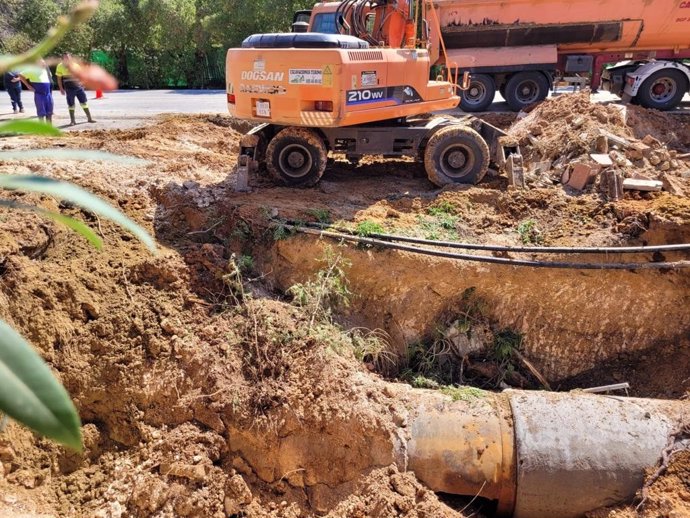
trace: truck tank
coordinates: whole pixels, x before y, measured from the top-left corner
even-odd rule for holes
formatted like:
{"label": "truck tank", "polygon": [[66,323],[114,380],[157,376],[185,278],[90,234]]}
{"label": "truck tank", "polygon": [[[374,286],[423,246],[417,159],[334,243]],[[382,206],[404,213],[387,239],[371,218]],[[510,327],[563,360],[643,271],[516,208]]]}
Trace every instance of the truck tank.
{"label": "truck tank", "polygon": [[620,0],[600,1],[575,0],[568,2],[549,0],[517,0],[489,1],[436,0],[435,4],[439,10],[441,30],[447,47],[458,49],[555,45],[561,53],[606,52],[628,49],[644,50],[651,49],[671,49],[678,50],[690,48],[690,0]]}

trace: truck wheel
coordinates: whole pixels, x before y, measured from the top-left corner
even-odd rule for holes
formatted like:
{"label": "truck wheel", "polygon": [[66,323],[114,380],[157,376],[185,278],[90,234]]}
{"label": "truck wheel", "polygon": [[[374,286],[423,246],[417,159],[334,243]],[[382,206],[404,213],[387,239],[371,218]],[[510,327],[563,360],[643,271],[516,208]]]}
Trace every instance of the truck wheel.
{"label": "truck wheel", "polygon": [[470,80],[470,85],[468,90],[460,92],[461,99],[460,104],[460,108],[466,112],[476,112],[485,111],[493,102],[495,96],[496,90],[495,82],[491,76],[483,74],[472,74]]}
{"label": "truck wheel", "polygon": [[489,163],[489,149],[487,144],[477,132],[467,126],[451,125],[438,130],[429,140],[424,153],[424,164],[429,180],[437,186],[442,186],[456,183],[475,184],[482,180],[488,169]]}
{"label": "truck wheel", "polygon": [[673,69],[663,69],[653,74],[643,82],[635,98],[641,106],[661,110],[669,110],[678,106],[688,89],[688,81],[686,76],[681,71]]}
{"label": "truck wheel", "polygon": [[549,83],[546,77],[540,72],[530,71],[532,72],[521,72],[514,75],[507,82],[505,88],[505,99],[514,111],[519,111],[530,105],[543,100],[548,96],[549,87]]}
{"label": "truck wheel", "polygon": [[326,167],[327,161],[327,150],[321,137],[313,130],[307,128],[289,127],[280,131],[269,143],[266,150],[266,166],[270,174],[277,180],[289,186],[298,187],[309,187],[314,185],[321,177]]}

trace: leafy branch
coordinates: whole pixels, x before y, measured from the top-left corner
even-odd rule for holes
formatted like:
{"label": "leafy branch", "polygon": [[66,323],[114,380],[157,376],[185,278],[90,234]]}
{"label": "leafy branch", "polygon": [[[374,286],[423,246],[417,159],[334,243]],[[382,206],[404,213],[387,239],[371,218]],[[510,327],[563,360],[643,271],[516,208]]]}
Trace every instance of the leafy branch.
{"label": "leafy branch", "polygon": [[[80,421],[77,411],[68,394],[36,351],[8,324],[0,319],[0,411],[39,433],[76,450],[82,449]],[[74,185],[38,176],[0,175],[0,189],[41,193],[72,202],[83,209],[110,220],[132,233],[155,254],[156,246],[152,237],[142,228],[110,204]],[[0,55],[0,74],[27,63],[35,63],[56,46],[71,28],[90,19],[98,5],[97,0],[87,0],[80,4],[67,16],[60,17],[56,25],[39,44],[23,54],[15,55]],[[84,237],[97,249],[102,248],[102,240],[85,224],[73,218],[32,205],[0,198],[0,207],[31,211],[65,225]],[[0,134],[29,134],[51,136],[62,135],[58,130],[48,125],[31,121],[12,121],[0,125]],[[116,80],[97,67],[89,65],[78,67],[82,76],[93,84],[113,85]],[[134,159],[90,151],[74,151],[61,158],[125,161]],[[29,159],[41,158],[41,150],[30,150],[16,157],[10,152],[0,153],[0,159]],[[51,150],[51,158],[55,158],[55,150]]]}

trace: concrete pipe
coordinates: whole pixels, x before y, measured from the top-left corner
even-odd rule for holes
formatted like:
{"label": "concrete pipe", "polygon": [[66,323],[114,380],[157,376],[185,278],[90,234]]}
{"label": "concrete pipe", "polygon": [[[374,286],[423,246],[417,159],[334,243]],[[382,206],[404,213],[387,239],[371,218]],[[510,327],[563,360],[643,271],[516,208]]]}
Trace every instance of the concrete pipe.
{"label": "concrete pipe", "polygon": [[670,435],[682,419],[690,414],[690,402],[663,401],[569,393],[508,391],[464,401],[450,401],[428,393],[419,398],[408,429],[410,434],[406,447],[407,467],[434,491],[471,496],[475,495],[497,501],[498,514],[518,518],[577,518],[594,509],[630,501],[642,485],[645,469],[657,463]]}

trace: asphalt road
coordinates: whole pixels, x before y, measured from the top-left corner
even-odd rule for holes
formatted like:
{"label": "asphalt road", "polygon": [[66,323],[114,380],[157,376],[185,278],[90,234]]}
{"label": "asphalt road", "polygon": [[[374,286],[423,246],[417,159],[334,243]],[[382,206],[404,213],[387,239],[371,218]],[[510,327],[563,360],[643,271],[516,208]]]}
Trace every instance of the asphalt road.
{"label": "asphalt road", "polygon": [[[113,128],[126,129],[148,123],[155,115],[169,113],[227,113],[225,93],[221,90],[121,90],[108,93],[101,99],[95,99],[94,92],[88,92],[89,104],[93,115],[97,122],[93,124],[86,123],[84,113],[77,107],[77,126],[71,128],[67,126],[69,119],[65,98],[57,91],[54,92],[55,109],[54,122],[57,126],[69,131],[89,129],[102,129]],[[10,108],[9,96],[4,92],[0,92],[0,121],[12,119],[16,117],[32,117],[35,112],[30,92],[24,92],[23,97],[26,114],[13,115]],[[494,112],[503,112],[510,111],[504,100],[497,94],[495,101],[490,110]],[[617,102],[618,98],[606,92],[593,95],[594,101],[603,103]],[[690,94],[677,111],[690,114]]]}

